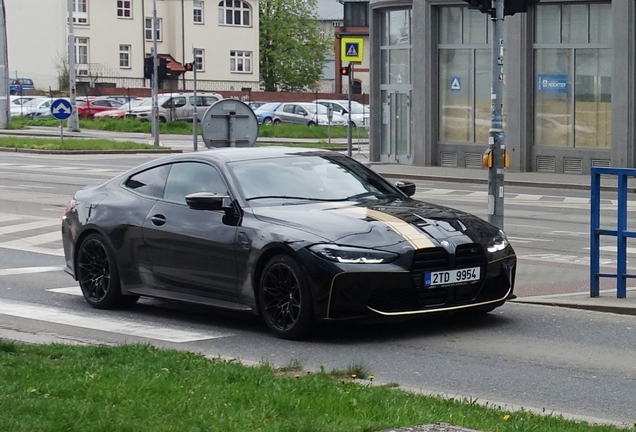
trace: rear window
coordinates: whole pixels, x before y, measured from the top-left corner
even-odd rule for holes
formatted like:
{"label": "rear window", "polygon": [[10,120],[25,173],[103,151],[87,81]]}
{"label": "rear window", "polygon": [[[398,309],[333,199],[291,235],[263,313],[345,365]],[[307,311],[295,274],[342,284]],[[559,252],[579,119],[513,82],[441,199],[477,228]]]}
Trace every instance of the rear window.
{"label": "rear window", "polygon": [[19,79],[19,83],[22,85],[33,85],[33,81],[30,79]]}

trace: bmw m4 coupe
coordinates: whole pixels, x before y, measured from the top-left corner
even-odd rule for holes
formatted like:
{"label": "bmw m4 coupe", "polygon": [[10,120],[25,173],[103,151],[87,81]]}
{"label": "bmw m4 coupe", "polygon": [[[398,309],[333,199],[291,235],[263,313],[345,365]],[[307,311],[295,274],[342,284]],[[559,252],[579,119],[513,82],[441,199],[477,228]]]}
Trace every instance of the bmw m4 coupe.
{"label": "bmw m4 coupe", "polygon": [[304,338],[312,332],[318,322],[328,320],[370,320],[414,317],[445,311],[467,311],[487,313],[513,297],[516,263],[515,252],[502,231],[478,217],[457,210],[411,199],[416,185],[405,181],[393,184],[350,157],[332,151],[278,147],[228,148],[168,156],[139,166],[100,185],[87,187],[77,192],[67,206],[62,224],[66,271],[78,281],[87,303],[102,310],[134,304],[140,296],[177,300],[258,314],[276,336],[289,339]]}

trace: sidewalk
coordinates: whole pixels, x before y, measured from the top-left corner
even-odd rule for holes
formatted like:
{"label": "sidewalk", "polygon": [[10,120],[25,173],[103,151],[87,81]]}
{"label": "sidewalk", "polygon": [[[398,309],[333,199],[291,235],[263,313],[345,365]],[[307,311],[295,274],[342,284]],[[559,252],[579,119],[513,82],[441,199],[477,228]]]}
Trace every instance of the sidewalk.
{"label": "sidewalk", "polygon": [[[536,275],[535,285],[524,286],[517,283],[517,298],[512,302],[574,308],[622,314],[636,315],[636,288],[628,288],[627,298],[622,299],[616,298],[615,279],[601,278],[601,297],[591,298],[589,292],[589,266],[574,266],[563,263],[534,260],[520,255],[518,267]],[[352,157],[368,166],[378,173],[393,180],[418,180],[483,184],[488,184],[488,170],[451,167],[424,167],[386,163],[369,162],[366,142],[360,141],[360,150],[355,139]],[[548,189],[561,189],[590,190],[590,175],[580,175],[505,171],[505,186],[518,186]],[[64,131],[64,136],[73,138],[126,140],[144,143],[152,143],[152,136],[142,133],[123,133],[84,129],[80,133]],[[25,130],[0,130],[0,135],[27,136],[59,136],[59,128],[39,127]],[[193,146],[193,136],[181,135],[161,135],[162,145],[191,151]],[[616,191],[616,178],[602,178],[601,183],[603,191]],[[258,142],[316,142],[316,140],[268,138],[259,138]],[[629,193],[636,192],[636,179],[629,179]],[[346,145],[346,139],[332,139],[332,141]],[[199,150],[205,150],[205,146],[199,136]],[[609,269],[608,273],[615,273],[615,269]]]}

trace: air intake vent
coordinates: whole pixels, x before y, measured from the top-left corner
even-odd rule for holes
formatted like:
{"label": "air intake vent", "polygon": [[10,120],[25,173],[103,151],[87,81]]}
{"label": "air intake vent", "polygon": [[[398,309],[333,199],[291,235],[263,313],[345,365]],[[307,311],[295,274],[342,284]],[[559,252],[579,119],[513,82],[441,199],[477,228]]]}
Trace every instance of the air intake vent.
{"label": "air intake vent", "polygon": [[446,167],[457,167],[457,153],[455,152],[441,152],[441,166]]}
{"label": "air intake vent", "polygon": [[569,174],[582,174],[582,159],[568,158],[564,158],[564,173]]}
{"label": "air intake vent", "polygon": [[591,166],[594,167],[610,167],[610,160],[603,160],[593,159],[591,162]]}
{"label": "air intake vent", "polygon": [[468,153],[466,155],[466,168],[482,168],[482,154]]}
{"label": "air intake vent", "polygon": [[543,156],[537,156],[537,172],[547,172],[554,173],[556,170],[556,162],[555,157]]}
{"label": "air intake vent", "polygon": [[457,247],[455,253],[455,267],[458,268],[482,267],[485,261],[483,249],[480,245],[476,244],[464,244]]}

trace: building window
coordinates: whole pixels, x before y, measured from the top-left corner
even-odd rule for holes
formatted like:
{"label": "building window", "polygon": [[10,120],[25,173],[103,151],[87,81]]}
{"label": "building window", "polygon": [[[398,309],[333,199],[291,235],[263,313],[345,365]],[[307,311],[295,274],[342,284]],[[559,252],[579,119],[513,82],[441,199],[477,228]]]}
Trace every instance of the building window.
{"label": "building window", "polygon": [[78,75],[88,75],[89,57],[89,39],[82,37],[75,37],[75,61]]}
{"label": "building window", "polygon": [[194,50],[195,58],[195,66],[197,71],[204,71],[204,67],[205,63],[204,58],[204,50],[202,49],[196,49]]}
{"label": "building window", "polygon": [[251,52],[243,51],[230,51],[230,68],[231,72],[242,73],[252,73],[251,62]]}
{"label": "building window", "polygon": [[538,5],[536,9],[534,50],[535,72],[535,91],[534,144],[538,146],[592,148],[611,148],[611,133],[612,27],[610,2],[593,4]]}
{"label": "building window", "polygon": [[240,0],[224,0],[219,3],[219,13],[218,22],[221,24],[239,26],[251,26],[251,8],[249,4]]}
{"label": "building window", "polygon": [[127,45],[121,44],[119,46],[119,64],[120,68],[130,68],[131,66],[130,60],[131,56],[131,45]]}
{"label": "building window", "polygon": [[73,22],[76,24],[88,24],[88,0],[73,0]]}
{"label": "building window", "polygon": [[204,6],[203,1],[193,1],[193,22],[196,24],[202,24],[204,23],[203,14],[203,8]]}
{"label": "building window", "polygon": [[117,17],[120,18],[132,18],[132,0],[117,0]]}
{"label": "building window", "polygon": [[[145,38],[148,42],[153,40],[153,18],[145,18]],[[162,41],[162,19],[157,17],[156,40],[158,41]]]}
{"label": "building window", "polygon": [[369,27],[369,2],[356,2],[344,2],[344,27]]}
{"label": "building window", "polygon": [[490,97],[491,79],[491,50],[489,44],[489,16],[477,10],[464,7],[445,7],[439,9],[438,41],[439,83],[439,140],[445,142],[488,143],[488,133],[491,123],[491,101]]}

